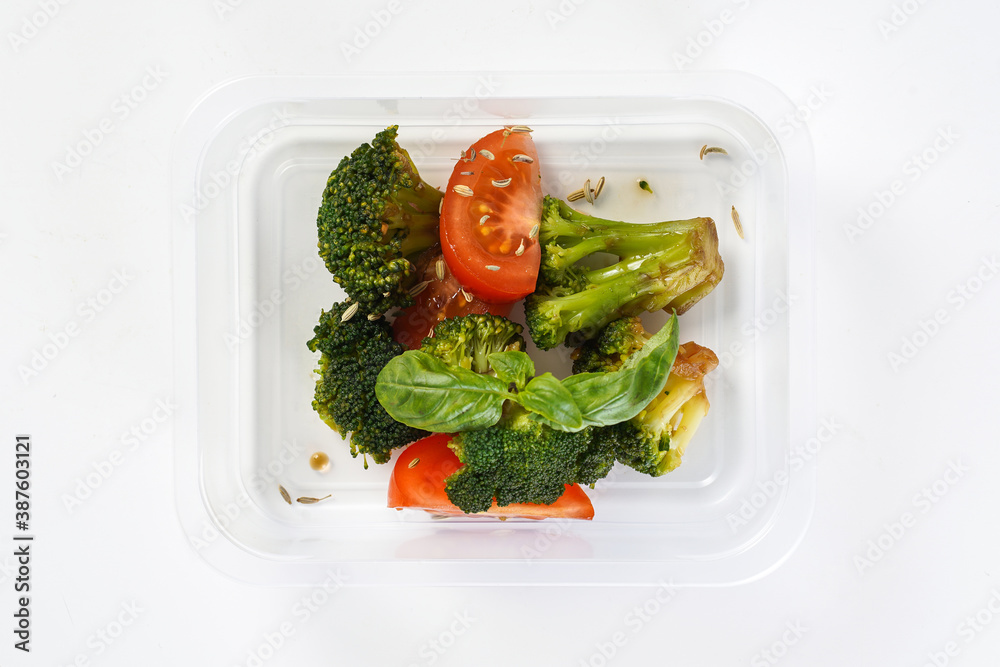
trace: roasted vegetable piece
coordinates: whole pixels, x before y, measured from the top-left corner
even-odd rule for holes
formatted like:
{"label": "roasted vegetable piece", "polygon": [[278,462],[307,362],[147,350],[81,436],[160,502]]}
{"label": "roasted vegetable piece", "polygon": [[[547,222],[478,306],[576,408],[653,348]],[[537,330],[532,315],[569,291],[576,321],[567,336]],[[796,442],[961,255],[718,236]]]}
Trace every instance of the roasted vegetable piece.
{"label": "roasted vegetable piece", "polygon": [[443,320],[434,327],[432,337],[425,338],[421,346],[420,350],[438,358],[450,365],[473,370],[478,373],[486,373],[491,371],[488,356],[495,352],[516,350],[523,351],[525,347],[525,341],[521,333],[524,327],[501,316],[486,314],[472,314]]}
{"label": "roasted vegetable piece", "polygon": [[508,404],[505,414],[497,424],[488,428],[456,434],[450,444],[463,466],[446,480],[446,492],[450,501],[467,513],[484,512],[494,503],[501,507],[515,503],[552,504],[563,494],[566,485],[594,483],[608,474],[614,463],[614,454],[608,443],[602,443],[594,438],[595,427],[589,427],[573,433],[552,429],[536,420],[520,406]]}
{"label": "roasted vegetable piece", "polygon": [[[531,336],[538,348],[550,349],[562,343],[572,334],[587,339],[594,337],[607,324],[618,318],[661,309],[681,314],[710,292],[722,278],[725,266],[719,254],[716,228],[710,217],[645,224],[621,222],[594,217],[576,211],[563,201],[545,197],[539,235],[542,252],[540,271],[535,292],[525,300],[525,316]],[[618,262],[605,267],[593,268],[583,262],[599,252],[617,256]]]}
{"label": "roasted vegetable piece", "polygon": [[[422,509],[436,515],[465,515],[463,511],[448,499],[445,489],[445,480],[458,470],[462,465],[458,458],[448,446],[452,436],[448,434],[433,434],[407,447],[397,459],[389,482],[388,495],[388,506],[396,509],[409,508]],[[484,515],[502,518],[518,518],[535,519],[554,518],[593,519],[595,509],[586,494],[579,485],[566,486],[564,493],[553,503],[546,505],[526,503],[514,503],[501,507],[494,502]]]}
{"label": "roasted vegetable piece", "polygon": [[319,253],[335,280],[359,306],[363,316],[372,313],[385,313],[389,308],[409,306],[413,301],[409,291],[415,283],[413,263],[420,254],[439,241],[438,213],[443,194],[422,180],[407,152],[396,143],[397,126],[392,126],[378,133],[370,144],[364,144],[342,159],[327,181],[317,219]]}
{"label": "roasted vegetable piece", "polygon": [[425,431],[409,427],[392,419],[375,397],[375,385],[378,374],[389,360],[402,353],[403,347],[393,340],[391,328],[382,316],[371,320],[354,310],[353,316],[344,317],[354,307],[352,303],[337,303],[328,311],[323,311],[314,330],[314,337],[307,342],[308,349],[321,352],[313,407],[326,423],[345,438],[349,436],[352,455],[370,455],[376,463],[388,462],[392,449],[406,445],[426,435]]}
{"label": "roasted vegetable piece", "polygon": [[[637,416],[627,421],[598,429],[595,437],[606,441],[614,451],[617,460],[643,473],[658,476],[671,471],[680,465],[684,451],[709,408],[703,378],[718,366],[718,359],[712,350],[692,342],[680,345],[664,390]],[[581,349],[574,365],[574,373],[613,370],[641,347],[646,335],[638,317],[630,317],[609,324],[596,339],[587,342]]]}

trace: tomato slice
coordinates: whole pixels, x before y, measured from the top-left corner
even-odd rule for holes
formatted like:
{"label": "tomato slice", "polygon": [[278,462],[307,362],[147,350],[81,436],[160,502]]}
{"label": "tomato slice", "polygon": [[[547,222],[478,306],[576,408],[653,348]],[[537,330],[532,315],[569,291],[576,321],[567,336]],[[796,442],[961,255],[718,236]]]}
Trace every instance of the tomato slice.
{"label": "tomato slice", "polygon": [[[482,314],[487,313],[508,317],[514,303],[489,303],[462,291],[462,286],[448,268],[438,244],[423,253],[417,261],[416,272],[419,282],[427,284],[414,297],[415,303],[399,312],[392,323],[394,339],[408,349],[417,349],[436,324],[445,319],[468,314]],[[443,280],[437,277],[440,269]]]}
{"label": "tomato slice", "polygon": [[[388,495],[388,507],[397,509],[408,508],[423,509],[434,514],[467,516],[459,508],[450,502],[445,492],[445,479],[463,465],[448,446],[452,434],[433,434],[410,445],[402,451],[394,466],[389,482]],[[500,507],[495,503],[484,515],[535,519],[558,518],[593,519],[594,509],[592,503],[579,485],[566,485],[566,491],[555,503],[548,505],[518,503]]]}
{"label": "tomato slice", "polygon": [[504,128],[487,135],[474,143],[458,162],[449,181],[442,205],[440,231],[445,259],[460,283],[473,295],[488,302],[513,302],[535,291],[540,260],[540,251],[535,228],[541,217],[542,195],[537,152],[529,133]]}

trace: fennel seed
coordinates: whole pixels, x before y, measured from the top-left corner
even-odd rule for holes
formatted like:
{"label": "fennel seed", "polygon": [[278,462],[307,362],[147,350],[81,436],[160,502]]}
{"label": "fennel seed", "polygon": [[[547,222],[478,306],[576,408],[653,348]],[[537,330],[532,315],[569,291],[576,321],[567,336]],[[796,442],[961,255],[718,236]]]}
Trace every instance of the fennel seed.
{"label": "fennel seed", "polygon": [[279,492],[284,500],[291,506],[292,502],[290,495],[286,489],[282,485],[278,485]]}
{"label": "fennel seed", "polygon": [[341,321],[346,322],[350,320],[358,311],[361,303],[354,303],[342,314]]}
{"label": "fennel seed", "polygon": [[408,463],[408,468],[412,469],[413,468],[420,462],[419,456],[410,461],[409,465]]}
{"label": "fennel seed", "polygon": [[737,232],[740,238],[743,239],[745,238],[743,229],[738,211],[732,205],[731,213],[732,219]]}
{"label": "fennel seed", "polygon": [[300,497],[295,500],[301,504],[314,504],[331,497],[331,494],[327,494],[326,496],[320,498],[308,497]]}
{"label": "fennel seed", "polygon": [[728,152],[724,148],[718,147],[710,147],[706,144],[701,149],[699,158],[703,160],[705,155],[713,153],[728,155]]}
{"label": "fennel seed", "polygon": [[471,197],[475,194],[469,186],[459,184],[453,187],[453,192],[462,196]]}

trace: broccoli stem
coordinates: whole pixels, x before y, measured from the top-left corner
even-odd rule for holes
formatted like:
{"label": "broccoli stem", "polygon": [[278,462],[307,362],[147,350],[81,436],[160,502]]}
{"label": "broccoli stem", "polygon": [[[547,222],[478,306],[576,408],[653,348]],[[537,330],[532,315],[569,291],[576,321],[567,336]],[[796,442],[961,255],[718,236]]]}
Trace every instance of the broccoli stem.
{"label": "broccoli stem", "polygon": [[393,194],[392,201],[396,204],[393,208],[387,207],[383,219],[386,224],[386,230],[383,237],[384,241],[398,233],[406,234],[401,246],[401,255],[410,260],[439,241],[438,214],[439,203],[443,196],[440,192],[421,181],[414,188],[400,188]]}

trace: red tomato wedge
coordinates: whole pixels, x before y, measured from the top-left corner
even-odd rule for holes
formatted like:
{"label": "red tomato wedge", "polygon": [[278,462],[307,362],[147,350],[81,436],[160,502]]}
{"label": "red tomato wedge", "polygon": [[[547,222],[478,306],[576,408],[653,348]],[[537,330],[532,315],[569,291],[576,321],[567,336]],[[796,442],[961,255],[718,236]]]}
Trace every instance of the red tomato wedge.
{"label": "red tomato wedge", "polygon": [[[448,446],[452,436],[448,434],[433,434],[410,445],[402,451],[393,468],[388,487],[388,508],[418,508],[436,514],[466,516],[461,510],[448,500],[445,489],[445,479],[462,466],[459,459]],[[533,519],[556,518],[593,519],[594,509],[592,503],[579,485],[566,485],[566,492],[552,505],[520,503],[500,507],[495,504],[484,514],[508,518],[524,518]]]}
{"label": "red tomato wedge", "polygon": [[475,297],[470,300],[462,292],[462,286],[448,268],[439,246],[434,246],[420,255],[416,267],[419,284],[425,284],[414,297],[415,303],[399,312],[392,323],[394,339],[408,349],[418,349],[425,337],[429,335],[436,324],[445,319],[463,315],[488,313],[507,317],[514,303],[489,303]]}
{"label": "red tomato wedge", "polygon": [[440,227],[443,252],[449,266],[460,283],[473,295],[488,302],[514,302],[533,292],[536,284],[540,260],[540,249],[537,240],[537,226],[541,217],[542,195],[537,150],[526,127],[515,126],[490,133],[474,143],[457,163],[448,184],[442,206]]}

